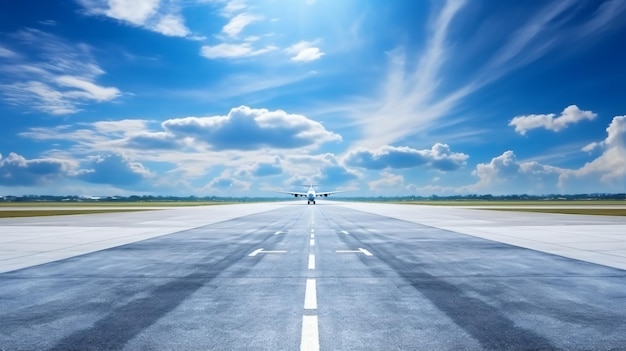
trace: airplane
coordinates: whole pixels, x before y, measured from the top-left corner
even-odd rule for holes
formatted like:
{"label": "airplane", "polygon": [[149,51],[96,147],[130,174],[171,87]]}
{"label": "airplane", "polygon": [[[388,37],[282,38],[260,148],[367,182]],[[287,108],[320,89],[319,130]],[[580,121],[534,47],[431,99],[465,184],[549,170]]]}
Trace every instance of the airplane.
{"label": "airplane", "polygon": [[[278,191],[274,191],[278,193],[283,193],[292,195],[297,198],[298,197],[307,197],[307,204],[310,205],[311,203],[315,205],[316,204],[315,199],[317,197],[327,197],[331,194],[339,193],[345,191],[340,191],[318,192],[314,191],[314,185],[310,184],[307,192],[294,192]],[[307,186],[306,184],[302,186]]]}

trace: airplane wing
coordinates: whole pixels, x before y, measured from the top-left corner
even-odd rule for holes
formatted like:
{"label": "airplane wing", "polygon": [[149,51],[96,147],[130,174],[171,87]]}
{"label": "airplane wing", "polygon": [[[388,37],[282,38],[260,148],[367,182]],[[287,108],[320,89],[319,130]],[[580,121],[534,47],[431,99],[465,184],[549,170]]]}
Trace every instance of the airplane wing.
{"label": "airplane wing", "polygon": [[297,197],[298,196],[306,197],[307,195],[307,193],[305,192],[295,192],[277,191],[272,191],[278,193],[282,193],[292,195]]}
{"label": "airplane wing", "polygon": [[327,197],[329,195],[337,193],[346,192],[344,191],[330,191],[326,192],[316,192],[317,197],[318,196],[322,196]]}

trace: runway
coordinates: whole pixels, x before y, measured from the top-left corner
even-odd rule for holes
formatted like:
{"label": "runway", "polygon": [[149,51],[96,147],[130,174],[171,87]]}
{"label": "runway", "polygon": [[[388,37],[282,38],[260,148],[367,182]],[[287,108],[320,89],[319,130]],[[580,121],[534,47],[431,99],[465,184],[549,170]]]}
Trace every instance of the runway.
{"label": "runway", "polygon": [[[626,239],[626,220],[620,218],[504,213],[463,209],[322,202],[312,207],[298,202],[165,210],[153,212],[0,220],[0,245],[15,244],[15,252],[25,252],[25,247],[39,247],[31,256],[9,257],[0,249],[0,266],[23,267],[0,273],[0,350],[281,350],[620,350],[626,348],[626,271],[619,269],[621,250],[605,250],[599,245],[584,251],[615,257],[612,267],[539,251],[549,248],[538,234],[553,233],[552,243],[571,256],[581,255],[571,240],[599,240],[613,247]],[[519,237],[521,244],[537,243],[538,249],[516,246],[476,236]],[[57,243],[48,261],[44,264],[46,242]],[[18,245],[21,235],[27,235],[29,242]],[[73,243],[76,256],[63,240]]]}

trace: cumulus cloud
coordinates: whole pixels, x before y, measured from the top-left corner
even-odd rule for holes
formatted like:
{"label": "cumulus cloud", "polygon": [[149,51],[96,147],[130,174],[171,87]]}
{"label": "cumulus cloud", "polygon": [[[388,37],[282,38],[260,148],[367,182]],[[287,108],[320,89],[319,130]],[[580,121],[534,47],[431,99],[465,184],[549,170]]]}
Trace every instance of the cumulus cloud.
{"label": "cumulus cloud", "polygon": [[64,115],[79,112],[81,106],[93,102],[103,102],[113,100],[121,96],[120,90],[114,87],[105,87],[96,83],[97,78],[105,73],[98,65],[91,54],[91,48],[83,44],[72,44],[54,35],[34,29],[25,29],[11,35],[17,44],[24,47],[26,52],[36,49],[37,55],[16,55],[12,61],[0,63],[0,70],[8,83],[0,84],[0,94],[7,103],[14,105],[23,106],[29,109],[41,111],[53,115]]}
{"label": "cumulus cloud", "polygon": [[524,162],[520,162],[513,151],[509,150],[498,156],[493,158],[489,163],[479,163],[471,174],[480,178],[476,184],[467,187],[467,190],[478,192],[482,192],[486,191],[504,194],[511,194],[511,188],[521,192],[532,193],[543,193],[547,190],[552,192],[554,186],[557,182],[560,175],[567,170],[560,168],[541,164],[534,161]]}
{"label": "cumulus cloud", "polygon": [[114,154],[113,155],[99,156],[91,157],[89,162],[81,169],[74,174],[75,177],[86,182],[100,184],[108,184],[121,187],[134,185],[146,178],[151,177],[151,173],[140,163],[129,160],[120,155]]}
{"label": "cumulus cloud", "polygon": [[325,54],[319,48],[313,45],[317,45],[316,42],[301,41],[297,43],[284,50],[289,54],[292,55],[291,60],[297,62],[307,62],[316,60],[320,58]]}
{"label": "cumulus cloud", "polygon": [[509,126],[515,126],[515,131],[524,136],[528,130],[543,128],[557,132],[566,128],[568,125],[577,123],[583,120],[592,120],[596,118],[597,114],[590,111],[585,111],[581,110],[575,105],[570,105],[563,110],[559,116],[555,114],[537,114],[518,116],[515,117],[510,121]]}
{"label": "cumulus cloud", "polygon": [[289,114],[282,110],[270,111],[266,109],[253,109],[246,106],[231,109],[227,116],[201,117],[189,117],[166,120],[162,124],[164,130],[176,136],[193,138],[196,142],[204,143],[217,150],[225,149],[250,150],[261,148],[295,148],[315,146],[325,142],[336,141],[342,141],[340,136],[327,130],[319,123],[297,114]]}
{"label": "cumulus cloud", "polygon": [[374,150],[370,150],[361,148],[348,153],[345,159],[347,165],[369,169],[382,169],[391,168],[396,169],[417,167],[422,166],[443,171],[452,171],[464,166],[469,156],[463,153],[452,152],[447,144],[436,143],[431,149],[422,150],[418,150],[407,147],[384,146]]}
{"label": "cumulus cloud", "polygon": [[104,7],[104,13],[108,16],[119,20],[126,21],[136,25],[141,25],[145,23],[147,19],[156,13],[159,6],[160,0],[137,0],[133,1],[119,0],[108,0],[108,8]]}
{"label": "cumulus cloud", "polygon": [[184,19],[180,14],[180,10],[175,2],[168,2],[157,0],[136,0],[132,1],[122,0],[76,0],[84,9],[87,15],[108,17],[130,25],[139,27],[168,36],[179,37],[188,37],[191,33],[184,23]]}
{"label": "cumulus cloud", "polygon": [[0,185],[5,186],[30,186],[48,183],[59,178],[66,176],[71,166],[66,161],[53,159],[33,159],[29,160],[22,156],[12,152],[8,156],[3,158],[0,153]]}
{"label": "cumulus cloud", "polygon": [[592,144],[594,149],[602,149],[602,154],[592,161],[587,163],[579,169],[566,172],[562,177],[561,181],[564,182],[572,178],[577,178],[589,181],[598,177],[602,182],[615,184],[617,190],[626,191],[626,116],[615,116],[610,124],[607,128],[607,136],[605,140],[601,142]]}

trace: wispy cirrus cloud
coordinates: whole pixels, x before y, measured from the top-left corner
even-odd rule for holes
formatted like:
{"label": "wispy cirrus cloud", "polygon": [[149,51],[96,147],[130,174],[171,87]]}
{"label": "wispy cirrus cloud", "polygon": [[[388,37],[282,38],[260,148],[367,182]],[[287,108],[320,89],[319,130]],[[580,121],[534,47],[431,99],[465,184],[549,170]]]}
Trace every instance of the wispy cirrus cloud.
{"label": "wispy cirrus cloud", "polygon": [[[412,136],[439,128],[439,124],[445,116],[447,124],[457,116],[459,106],[471,95],[481,88],[550,54],[567,55],[568,50],[579,49],[593,43],[591,39],[620,24],[620,15],[626,12],[626,2],[610,0],[597,3],[581,3],[575,0],[551,1],[526,18],[511,18],[520,24],[509,34],[477,32],[477,38],[465,37],[463,42],[456,42],[451,29],[458,18],[462,18],[468,2],[463,0],[447,0],[443,5],[434,7],[426,32],[425,45],[416,59],[407,48],[399,47],[388,53],[388,69],[377,96],[348,103],[344,108],[353,118],[354,124],[362,129],[362,138],[355,145],[370,148],[394,144]],[[464,55],[478,42],[490,49],[480,51],[481,59],[468,75],[461,78],[447,75],[446,65],[463,66]]]}
{"label": "wispy cirrus cloud", "polygon": [[35,29],[27,28],[10,35],[22,50],[14,52],[7,60],[0,62],[0,71],[5,77],[0,84],[0,94],[4,100],[11,104],[25,107],[30,110],[36,110],[55,115],[63,115],[72,114],[80,111],[82,106],[90,103],[110,101],[120,97],[122,93],[118,88],[102,86],[96,83],[97,78],[106,73],[99,66],[91,53],[91,48],[84,44],[72,44],[57,36]]}
{"label": "wispy cirrus cloud", "polygon": [[243,38],[239,37],[249,25],[263,20],[264,16],[250,12],[251,8],[243,1],[236,0],[222,3],[221,14],[229,20],[223,27],[220,34],[213,36],[219,41],[215,44],[207,45],[203,45],[200,51],[200,55],[208,59],[224,59],[228,60],[233,59],[238,59],[263,55],[278,49],[275,45],[269,44],[259,44],[261,37],[257,36],[246,36]]}
{"label": "wispy cirrus cloud", "polygon": [[230,37],[235,38],[243,31],[245,27],[253,23],[263,19],[264,17],[248,13],[238,13],[235,17],[231,18],[229,22],[223,27],[222,32]]}
{"label": "wispy cirrus cloud", "polygon": [[212,46],[207,46],[209,45],[202,46],[200,53],[203,57],[210,59],[227,59],[247,57],[257,56],[276,50],[276,46],[270,46],[255,49],[250,42],[242,42],[244,43],[232,44],[222,43]]}

